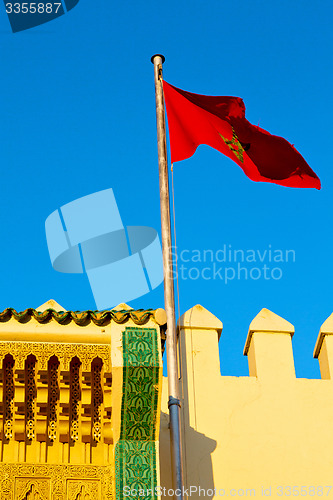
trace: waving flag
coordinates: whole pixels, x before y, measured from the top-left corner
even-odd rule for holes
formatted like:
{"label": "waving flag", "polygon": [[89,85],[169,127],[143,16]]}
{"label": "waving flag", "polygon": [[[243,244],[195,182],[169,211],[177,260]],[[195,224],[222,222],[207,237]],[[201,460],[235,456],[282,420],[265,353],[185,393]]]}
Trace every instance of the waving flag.
{"label": "waving flag", "polygon": [[255,182],[269,182],[289,187],[321,189],[320,180],[297,150],[288,141],[281,137],[273,135],[259,127],[251,124],[245,117],[245,106],[241,98],[228,96],[209,96],[194,94],[175,87],[164,81],[163,88],[168,120],[171,154],[171,161],[176,162],[186,159],[193,155],[199,144],[206,144],[216,149],[230,158],[241,167],[246,175]]}

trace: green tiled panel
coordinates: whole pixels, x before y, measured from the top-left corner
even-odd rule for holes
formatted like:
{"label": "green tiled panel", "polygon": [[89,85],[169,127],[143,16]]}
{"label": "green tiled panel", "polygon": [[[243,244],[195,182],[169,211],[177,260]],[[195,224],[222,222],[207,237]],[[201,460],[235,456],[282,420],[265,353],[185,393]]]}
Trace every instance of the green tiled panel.
{"label": "green tiled panel", "polygon": [[123,375],[124,379],[123,386],[121,425],[120,439],[145,440],[155,440],[155,424],[157,415],[158,393],[158,383],[159,369],[154,367],[125,367]]}
{"label": "green tiled panel", "polygon": [[156,463],[156,447],[155,442],[147,441],[136,441],[122,440],[117,443],[115,451],[116,499],[121,500],[131,491],[136,490],[138,496],[149,498],[157,498],[156,491],[157,482]]}
{"label": "green tiled panel", "polygon": [[127,491],[131,490],[144,491],[145,498],[156,498],[155,489],[157,485],[156,456],[156,430],[159,381],[160,374],[159,357],[159,340],[157,330],[152,328],[144,328],[126,327],[123,333],[123,391],[122,398],[120,439],[115,448],[116,498],[120,500],[124,498],[124,488],[127,487]]}
{"label": "green tiled panel", "polygon": [[159,367],[159,359],[158,352],[159,348],[157,330],[152,328],[143,328],[127,327],[123,333],[123,362],[124,366],[152,366]]}

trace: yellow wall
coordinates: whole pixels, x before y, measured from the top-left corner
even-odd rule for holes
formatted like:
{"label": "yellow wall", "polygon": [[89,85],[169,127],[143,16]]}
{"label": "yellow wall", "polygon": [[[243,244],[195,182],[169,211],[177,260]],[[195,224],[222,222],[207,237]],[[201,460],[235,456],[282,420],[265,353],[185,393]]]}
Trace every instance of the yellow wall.
{"label": "yellow wall", "polygon": [[[180,371],[185,484],[191,498],[311,496],[333,498],[333,314],[321,327],[314,353],[320,364],[322,380],[296,379],[292,349],[293,325],[264,308],[251,323],[243,351],[249,362],[249,377],[221,377],[218,343],[223,323],[201,306],[195,306],[179,319]],[[89,494],[93,492],[92,470],[96,475],[96,484],[104,481],[103,489],[113,496],[114,444],[119,441],[122,418],[121,399],[123,384],[122,335],[124,324],[115,323],[98,326],[90,322],[81,327],[72,322],[62,325],[53,320],[43,324],[32,318],[23,324],[12,318],[1,323],[0,348],[2,358],[11,352],[15,360],[15,399],[12,437],[3,439],[5,428],[0,425],[0,499],[22,499],[24,489],[37,487],[46,492],[51,479],[53,491],[57,488],[70,492],[79,491],[84,481]],[[60,428],[68,419],[59,406],[59,439],[46,447],[46,418],[38,410],[48,401],[44,385],[49,354],[57,354],[60,361],[60,405],[70,405],[66,375],[71,355],[82,356],[82,372],[87,379],[92,359],[98,355],[103,361],[103,377],[112,378],[112,389],[104,387],[101,439],[92,449],[83,435],[87,426],[81,411],[79,437],[68,454],[68,443],[60,439]],[[26,397],[20,387],[25,360],[32,352],[38,359],[35,435],[29,442],[19,436],[24,418],[20,408]],[[160,417],[160,436],[155,436],[156,444],[160,438],[160,475],[162,488],[172,489],[171,476],[167,381],[164,377],[162,391],[162,408]],[[163,318],[157,319],[158,310],[144,323],[144,328],[158,328],[165,323],[165,313],[161,311]],[[92,396],[91,387],[82,386],[82,405],[89,406]],[[104,498],[101,488],[95,499]],[[112,420],[104,411],[112,409]],[[129,318],[127,325],[136,326]],[[131,309],[123,304],[120,309]],[[157,482],[159,475],[157,459]]]}
{"label": "yellow wall", "polygon": [[[297,379],[295,373],[292,346],[293,325],[264,308],[251,323],[244,351],[248,357],[250,377],[221,376],[218,349],[218,339],[222,329],[222,323],[201,306],[196,306],[180,317],[181,375],[184,463],[185,467],[185,485],[204,489],[200,495],[193,490],[190,498],[214,497],[210,489],[217,489],[216,498],[227,497],[298,496],[333,497],[333,382],[331,375],[333,368],[333,315],[325,322],[320,331],[314,355],[319,358],[322,380]],[[165,379],[162,394],[162,411],[160,441],[162,487],[171,488],[167,410],[167,385]]]}

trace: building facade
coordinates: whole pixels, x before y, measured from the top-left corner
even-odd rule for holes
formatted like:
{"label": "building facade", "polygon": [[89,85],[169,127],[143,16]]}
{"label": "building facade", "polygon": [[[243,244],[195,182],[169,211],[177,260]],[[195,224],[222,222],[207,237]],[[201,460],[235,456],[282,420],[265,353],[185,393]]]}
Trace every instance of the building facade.
{"label": "building facade", "polygon": [[[36,309],[29,309],[20,313],[8,308],[0,314],[0,373],[0,499],[5,500],[88,500],[173,497],[172,487],[167,399],[167,378],[162,376],[162,354],[165,340],[166,318],[164,310],[135,311],[124,304],[103,313],[65,311],[53,300]],[[251,322],[244,349],[249,363],[249,377],[221,376],[218,344],[222,329],[222,322],[198,304],[179,319],[180,379],[182,407],[182,430],[185,495],[191,498],[247,497],[316,496],[333,497],[332,473],[333,463],[333,314],[321,327],[314,353],[319,360],[322,378],[318,380],[296,379],[292,348],[293,325],[265,308]]]}

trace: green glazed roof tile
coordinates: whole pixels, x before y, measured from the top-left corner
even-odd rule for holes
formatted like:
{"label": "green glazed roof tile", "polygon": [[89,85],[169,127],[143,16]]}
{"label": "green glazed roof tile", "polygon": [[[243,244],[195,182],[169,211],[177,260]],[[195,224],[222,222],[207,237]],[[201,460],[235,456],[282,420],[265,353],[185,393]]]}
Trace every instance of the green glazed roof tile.
{"label": "green glazed roof tile", "polygon": [[0,312],[0,322],[4,322],[9,321],[12,317],[21,323],[27,323],[32,317],[40,323],[47,323],[53,319],[60,324],[67,324],[72,321],[79,326],[83,326],[87,324],[91,321],[98,326],[102,326],[114,321],[119,324],[122,324],[126,322],[130,319],[137,325],[144,325],[152,318],[154,319],[155,310],[119,310],[97,311],[88,310],[86,311],[56,311],[53,309],[47,309],[44,311],[38,311],[32,308],[29,308],[21,312],[17,312],[14,308],[7,308],[2,312]]}

